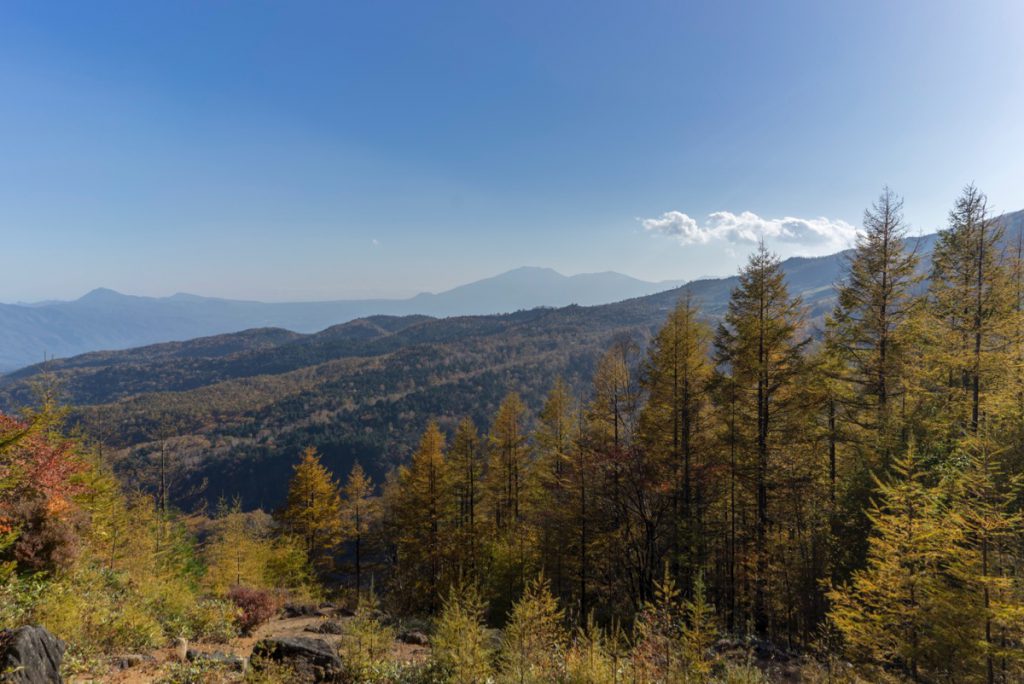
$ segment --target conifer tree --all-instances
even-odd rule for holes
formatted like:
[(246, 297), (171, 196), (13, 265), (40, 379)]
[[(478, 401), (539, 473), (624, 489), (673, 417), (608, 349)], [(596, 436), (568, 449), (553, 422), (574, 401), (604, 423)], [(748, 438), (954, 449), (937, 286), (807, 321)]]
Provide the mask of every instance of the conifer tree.
[(976, 434), (984, 413), (990, 413), (997, 408), (988, 398), (1013, 375), (1006, 373), (1013, 347), (1011, 341), (1016, 330), (1014, 294), (1010, 278), (1011, 273), (1003, 245), (1004, 227), (989, 215), (986, 196), (972, 185), (966, 187), (950, 212), (948, 227), (939, 233), (939, 239), (934, 249), (929, 285), (929, 310), (930, 354), (939, 382), (934, 390), (946, 389), (938, 397), (941, 409), (939, 424), (930, 424), (937, 431), (943, 424), (954, 441), (964, 434)]
[(1024, 579), (1020, 575), (1020, 558), (1014, 557), (1024, 538), (1024, 518), (1014, 502), (1021, 492), (1021, 477), (1006, 475), (992, 450), (987, 435), (980, 435), (969, 446), (966, 466), (956, 479), (953, 498), (956, 516), (952, 519), (960, 523), (962, 534), (960, 539), (962, 578), (974, 588), (976, 601), (980, 597), (983, 622), (976, 625), (985, 660), (985, 680), (990, 684), (996, 681), (1009, 681), (1024, 676), (1024, 654), (1019, 647), (1024, 641)]
[(431, 657), (445, 680), (458, 684), (474, 684), (488, 680), (492, 672), (490, 637), (484, 626), (485, 603), (474, 583), (459, 582), (452, 585), (446, 598), (431, 641)]
[(454, 501), (451, 484), (451, 474), (444, 454), (445, 440), (436, 422), (431, 421), (428, 425), (408, 466), (404, 466), (399, 470), (400, 498), (398, 517), (398, 560), (407, 598), (413, 608), (434, 612), (440, 605), (440, 592), (444, 591), (446, 578), (451, 569), (448, 562), (452, 551), (452, 524), (454, 516)]
[(699, 477), (703, 445), (702, 417), (711, 370), (709, 355), (711, 336), (709, 327), (698, 319), (698, 310), (688, 295), (680, 300), (651, 342), (645, 364), (642, 384), (646, 392), (646, 401), (640, 420), (645, 448), (661, 465), (671, 491), (672, 515), (671, 554), (674, 571), (678, 574), (681, 568), (687, 568), (683, 582), (689, 583), (690, 569), (702, 562), (696, 545), (704, 538), (700, 527), (706, 494)]
[[(796, 379), (803, 368), (802, 351), (810, 340), (801, 336), (803, 321), (802, 303), (799, 298), (790, 299), (779, 257), (768, 252), (762, 242), (740, 274), (738, 287), (733, 291), (723, 323), (719, 327), (715, 340), (716, 360), (719, 367), (725, 369), (739, 394), (739, 406), (755, 425), (753, 445), (747, 445), (753, 458), (752, 477), (756, 502), (754, 545), (755, 569), (752, 609), (755, 631), (763, 636), (768, 633), (769, 531), (769, 480), (773, 458), (778, 451), (784, 427), (796, 409)], [(789, 442), (796, 436), (791, 432), (785, 436)]]
[[(905, 243), (906, 229), (902, 214), (903, 200), (886, 186), (878, 199), (864, 214), (863, 232), (859, 233), (854, 251), (847, 261), (845, 278), (838, 288), (838, 302), (831, 320), (829, 341), (843, 367), (838, 370), (840, 379), (851, 386), (845, 400), (845, 419), (857, 429), (851, 431), (858, 444), (858, 457), (865, 461), (868, 469), (886, 469), (890, 454), (900, 447), (897, 407), (903, 391), (904, 368), (907, 361), (907, 324), (914, 305), (914, 288), (919, 279), (916, 273), (918, 258), (916, 252), (908, 251)], [(869, 460), (876, 455), (878, 462)]]
[(866, 567), (853, 573), (851, 582), (828, 593), (832, 606), (828, 617), (843, 637), (849, 654), (865, 662), (897, 668), (916, 681), (946, 676), (955, 682), (977, 664), (978, 636), (960, 627), (979, 622), (978, 602), (965, 595), (959, 576), (959, 526), (955, 522), (953, 511), (945, 510), (935, 489), (926, 484), (924, 472), (911, 447), (904, 456), (894, 459), (890, 481), (876, 483), (881, 499), (870, 514), (873, 527)]
[(449, 458), (456, 504), (456, 525), (458, 529), (457, 554), (460, 570), (470, 576), (475, 578), (480, 559), (480, 533), (479, 506), (482, 495), (482, 479), (484, 472), (483, 452), (480, 438), (475, 423), (468, 417), (459, 422), (449, 454)]
[(513, 529), (521, 524), (525, 510), (529, 470), (528, 430), (526, 425), (527, 415), (526, 408), (517, 393), (511, 392), (504, 398), (496, 414), (488, 437), (489, 457), (487, 473), (487, 486), (492, 518), (495, 528), (499, 530)]
[(534, 507), (539, 531), (539, 554), (545, 575), (552, 578), (552, 585), (556, 596), (564, 597), (572, 592), (570, 580), (573, 573), (575, 555), (570, 553), (576, 541), (574, 533), (574, 519), (576, 511), (573, 505), (572, 459), (578, 437), (579, 422), (568, 386), (559, 377), (546, 397), (534, 435), (538, 453), (537, 472), (539, 499)]
[(501, 656), (502, 674), (507, 681), (522, 684), (539, 684), (555, 681), (558, 669), (558, 657), (565, 645), (566, 637), (562, 623), (563, 614), (550, 590), (548, 582), (540, 575), (528, 583), (521, 597), (515, 603), (509, 616), (502, 640)]
[(529, 509), (536, 475), (528, 442), (527, 411), (518, 394), (510, 393), (503, 400), (495, 416), (488, 438), (489, 457), (485, 479), (486, 507), (490, 516), (490, 529), (494, 531), (489, 540), (492, 594), (497, 610), (504, 612), (525, 584), (527, 574), (534, 561), (533, 530), (529, 524)]
[(315, 448), (309, 446), (304, 452), (299, 463), (294, 466), (294, 474), (290, 482), (285, 506), (281, 513), (281, 519), (290, 531), (303, 539), (309, 560), (319, 570), (328, 570), (333, 566), (333, 551), (343, 539), (344, 532), (339, 487), (329, 471), (322, 464)]
[(376, 506), (373, 498), (374, 484), (357, 460), (353, 465), (343, 490), (344, 497), (342, 507), (346, 530), (346, 536), (353, 541), (354, 545), (357, 597), (362, 589), (362, 555), (368, 530), (376, 515)]

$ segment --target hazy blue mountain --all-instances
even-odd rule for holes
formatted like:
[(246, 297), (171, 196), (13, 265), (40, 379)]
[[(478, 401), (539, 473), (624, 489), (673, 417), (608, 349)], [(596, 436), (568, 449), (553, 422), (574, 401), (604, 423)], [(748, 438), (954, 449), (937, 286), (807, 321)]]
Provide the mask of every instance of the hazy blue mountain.
[[(542, 306), (557, 307), (570, 305), (593, 306), (664, 292), (682, 286), (682, 281), (648, 282), (613, 272), (564, 276), (549, 268), (524, 267), (436, 294), (425, 293), (406, 299), (378, 299), (288, 303), (268, 303), (211, 298), (185, 294), (159, 298), (124, 295), (107, 289), (96, 289), (76, 301), (29, 304), (0, 304), (0, 374), (42, 361), (44, 356), (63, 358), (100, 350), (117, 350), (272, 326), (299, 333), (313, 333), (341, 323), (377, 315), (394, 316), (420, 315), (438, 317), (510, 313)], [(845, 251), (831, 255), (813, 258), (793, 257), (784, 262), (792, 290), (803, 294), (818, 316), (826, 311), (833, 286), (841, 276)], [(695, 280), (699, 290), (709, 292), (704, 304), (710, 311), (724, 304), (734, 283), (733, 278)], [(1024, 228), (1024, 210), (1004, 215), (1008, 246), (1014, 247)], [(908, 240), (922, 257), (922, 271), (927, 269), (936, 237), (935, 233)]]
[(53, 357), (61, 358), (99, 350), (114, 350), (264, 327), (276, 327), (303, 333), (315, 332), (340, 323), (376, 314), (446, 316), (512, 312), (539, 306), (594, 305), (649, 294), (679, 286), (682, 281), (648, 282), (612, 272), (564, 276), (551, 269), (525, 267), (437, 294), (424, 293), (408, 299), (380, 299), (285, 303), (268, 303), (222, 299), (183, 294), (162, 298), (131, 296), (100, 287), (75, 301), (28, 304), (0, 304), (0, 372), (6, 372)]
[[(331, 469), (344, 474), (357, 459), (380, 477), (390, 467), (405, 460), (428, 419), (438, 419), (448, 432), (463, 415), (484, 426), (507, 391), (514, 389), (536, 411), (555, 377), (564, 377), (574, 394), (586, 392), (598, 358), (614, 340), (629, 337), (642, 349), (680, 297), (689, 295), (711, 324), (723, 315), (738, 277), (695, 280), (680, 287), (600, 305), (534, 309), (505, 314), (444, 317), (378, 315), (360, 318), (307, 335), (270, 327), (117, 351), (95, 352), (22, 369), (0, 378), (0, 410), (13, 410), (32, 401), (34, 382), (44, 370), (74, 410), (70, 421), (105, 442), (117, 470), (130, 481), (143, 482), (147, 459), (166, 448), (188, 470), (176, 498), (185, 504), (215, 504), (220, 497), (240, 493), (247, 505), (279, 505), (295, 457), (305, 446), (316, 446)], [(835, 284), (842, 278), (845, 253), (815, 258), (790, 258), (783, 263), (791, 293), (802, 297), (813, 329), (835, 305)], [(922, 258), (922, 271), (927, 270), (935, 234), (909, 240)], [(1024, 223), (1024, 212), (1007, 217), (1009, 247), (1015, 247)], [(529, 269), (507, 275), (527, 292), (536, 279)], [(418, 307), (462, 306), (457, 293), (447, 302), (421, 297)], [(98, 291), (85, 298), (95, 304), (120, 295)], [(215, 309), (218, 300), (199, 300)], [(496, 297), (510, 288), (489, 293)]]

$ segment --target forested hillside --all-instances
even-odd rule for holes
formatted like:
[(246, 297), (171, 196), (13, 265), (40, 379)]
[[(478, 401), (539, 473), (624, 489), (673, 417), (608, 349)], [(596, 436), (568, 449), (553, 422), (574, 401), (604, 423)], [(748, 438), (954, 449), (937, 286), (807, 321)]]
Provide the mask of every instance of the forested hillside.
[(293, 331), (307, 333), (373, 314), (450, 316), (509, 312), (538, 306), (595, 305), (653, 293), (678, 286), (681, 282), (647, 282), (612, 272), (564, 276), (549, 268), (521, 268), (438, 293), (423, 293), (407, 299), (380, 299), (271, 303), (213, 298), (180, 293), (169, 297), (148, 297), (127, 295), (104, 288), (95, 289), (77, 300), (45, 302), (37, 304), (0, 304), (0, 374), (53, 357), (65, 357), (98, 350), (118, 350), (143, 345), (234, 332), (255, 327), (280, 327)]
[[(267, 329), (115, 352), (93, 353), (28, 368), (0, 379), (0, 405), (10, 410), (31, 403), (36, 383), (52, 384), (73, 409), (72, 420), (114, 449), (119, 471), (129, 478), (152, 482), (152, 461), (170, 454), (177, 480), (173, 495), (182, 505), (215, 504), (220, 497), (240, 495), (244, 506), (278, 505), (294, 454), (309, 444), (318, 448), (329, 467), (345, 472), (357, 457), (378, 476), (405, 460), (429, 419), (436, 418), (450, 431), (462, 414), (484, 424), (509, 389), (519, 391), (529, 406), (538, 408), (554, 377), (564, 377), (575, 394), (585, 393), (598, 358), (615, 339), (629, 339), (641, 349), (681, 296), (689, 295), (708, 321), (722, 316), (736, 278), (696, 281), (678, 289), (603, 306), (532, 310), (503, 315), (431, 319), (424, 317), (369, 317), (307, 335)], [(796, 258), (786, 261), (788, 279), (795, 291), (804, 294), (810, 319), (820, 324), (834, 297), (832, 285), (840, 275), (841, 259), (837, 256), (812, 259)]]
[[(357, 458), (378, 476), (406, 459), (428, 419), (437, 418), (446, 430), (453, 430), (459, 416), (467, 415), (483, 425), (509, 388), (519, 392), (528, 406), (537, 410), (554, 377), (564, 377), (574, 395), (585, 395), (598, 357), (615, 340), (629, 339), (642, 350), (680, 297), (690, 296), (702, 319), (713, 323), (721, 319), (738, 277), (696, 281), (673, 290), (603, 306), (532, 310), (503, 315), (447, 318), (377, 316), (345, 323), (311, 335), (266, 329), (114, 352), (99, 352), (33, 366), (0, 379), (0, 406), (10, 410), (32, 403), (35, 384), (52, 384), (73, 408), (72, 420), (114, 449), (112, 456), (125, 476), (151, 483), (153, 460), (173, 463), (176, 482), (172, 494), (182, 505), (215, 504), (220, 497), (240, 495), (245, 507), (279, 504), (292, 456), (307, 445), (317, 446), (329, 467), (345, 472)], [(835, 285), (841, 278), (847, 253), (818, 258), (790, 258), (782, 264), (789, 290), (803, 299), (808, 329), (818, 336), (835, 299)], [(926, 272), (935, 235), (907, 239), (908, 250), (919, 255), (918, 273)], [(999, 218), (1009, 237), (1019, 234), (1024, 211)]]
[[(35, 379), (45, 403), (20, 419), (0, 417), (0, 620), (40, 622), (71, 641), (77, 671), (97, 670), (90, 657), (159, 645), (176, 634), (226, 644), (273, 618), (285, 598), (317, 599), (326, 589), (342, 599), (346, 622), (332, 624), (340, 658), (323, 642), (316, 682), (766, 682), (1019, 682), (1024, 675), (1024, 236), (1015, 224), (989, 216), (986, 196), (969, 185), (926, 255), (906, 235), (900, 198), (887, 189), (865, 213), (864, 230), (831, 289), (809, 287), (823, 261), (782, 262), (761, 245), (735, 279), (695, 283), (685, 289), (600, 307), (526, 311), (504, 316), (444, 319), (373, 317), (308, 336), (267, 330), (64, 361), (11, 380), (6, 395), (11, 402)], [(257, 681), (308, 682), (298, 655), (267, 663), (259, 644), (249, 656)], [(83, 439), (67, 439), (53, 396), (54, 381), (97, 402), (75, 409)], [(431, 634), (403, 632), (430, 651), (405, 662), (393, 653), (397, 625), (413, 620)], [(207, 668), (180, 681), (202, 681), (230, 661), (195, 659)], [(216, 496), (217, 508), (183, 513)], [(114, 481), (106, 463), (112, 461), (128, 495)]]

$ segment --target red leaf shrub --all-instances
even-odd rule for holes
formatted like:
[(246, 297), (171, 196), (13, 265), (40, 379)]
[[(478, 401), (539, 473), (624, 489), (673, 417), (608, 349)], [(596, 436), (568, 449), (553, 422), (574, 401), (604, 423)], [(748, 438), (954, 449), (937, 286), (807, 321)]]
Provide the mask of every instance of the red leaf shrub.
[(238, 620), (240, 628), (243, 634), (249, 634), (257, 627), (267, 621), (275, 615), (279, 607), (279, 603), (275, 595), (270, 591), (241, 586), (236, 586), (229, 591), (229, 599), (240, 609), (242, 613)]

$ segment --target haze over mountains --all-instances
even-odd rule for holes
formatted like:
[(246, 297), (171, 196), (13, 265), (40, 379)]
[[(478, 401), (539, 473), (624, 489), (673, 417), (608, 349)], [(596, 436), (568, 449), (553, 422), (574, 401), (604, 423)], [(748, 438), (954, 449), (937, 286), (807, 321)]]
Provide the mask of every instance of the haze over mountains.
[[(234, 300), (179, 294), (161, 298), (126, 295), (101, 287), (74, 301), (53, 301), (34, 304), (0, 304), (0, 375), (41, 361), (45, 358), (64, 358), (95, 351), (123, 349), (267, 327), (279, 328), (298, 333), (313, 333), (344, 322), (375, 315), (445, 317), (509, 313), (538, 307), (595, 306), (676, 289), (686, 281), (649, 282), (614, 272), (593, 273), (565, 276), (550, 268), (524, 267), (438, 293), (423, 293), (407, 299), (375, 299), (280, 303)], [(791, 277), (803, 268), (796, 265), (814, 263), (815, 275), (793, 285), (797, 291), (830, 288), (840, 275), (843, 252), (813, 259), (794, 257), (784, 262)], [(1024, 225), (1024, 210), (1001, 216), (1010, 236), (1019, 234)], [(927, 255), (936, 236), (932, 233), (918, 238), (922, 255)]]
[(613, 272), (565, 276), (549, 268), (524, 267), (439, 293), (423, 293), (407, 299), (378, 299), (283, 303), (269, 303), (223, 299), (181, 294), (160, 298), (131, 296), (101, 287), (74, 301), (45, 302), (37, 304), (0, 304), (0, 374), (53, 357), (61, 358), (98, 350), (114, 350), (264, 327), (277, 327), (300, 333), (312, 333), (340, 323), (371, 315), (425, 315), (437, 317), (511, 312), (540, 306), (597, 305), (679, 287), (683, 281), (648, 282)]
[[(575, 392), (584, 393), (599, 356), (616, 340), (631, 339), (639, 352), (681, 297), (690, 294), (710, 321), (722, 316), (738, 277), (694, 281), (681, 287), (603, 305), (532, 309), (508, 314), (438, 318), (412, 315), (364, 317), (308, 335), (270, 327), (119, 351), (97, 352), (28, 367), (0, 378), (0, 410), (10, 410), (33, 401), (33, 384), (44, 370), (73, 409), (72, 420), (105, 443), (118, 470), (130, 481), (144, 482), (152, 456), (166, 450), (181, 468), (174, 496), (182, 505), (215, 504), (219, 497), (240, 494), (246, 506), (279, 504), (296, 452), (315, 445), (332, 471), (346, 472), (357, 459), (378, 476), (405, 459), (429, 419), (438, 419), (446, 431), (457, 416), (469, 416), (484, 426), (507, 391), (516, 390), (535, 410), (556, 376), (565, 378)], [(842, 255), (814, 258), (792, 258), (783, 262), (791, 292), (803, 296), (811, 320), (817, 323), (834, 304), (834, 282), (842, 275)], [(925, 238), (919, 249), (928, 250), (932, 238)]]
[[(429, 418), (437, 418), (446, 430), (458, 416), (469, 416), (484, 425), (506, 392), (515, 389), (534, 410), (555, 378), (562, 375), (577, 392), (584, 392), (598, 357), (616, 340), (628, 338), (641, 350), (679, 298), (689, 294), (712, 323), (723, 314), (738, 277), (698, 280), (676, 288), (630, 298), (630, 289), (654, 286), (615, 276), (623, 286), (602, 296), (623, 300), (601, 305), (521, 310), (515, 313), (434, 318), (422, 315), (368, 315), (309, 335), (270, 327), (117, 351), (95, 352), (25, 368), (0, 378), (0, 410), (10, 411), (33, 401), (32, 386), (45, 369), (74, 410), (71, 419), (109, 446), (119, 471), (145, 468), (151, 455), (169, 449), (183, 470), (176, 496), (183, 504), (213, 503), (221, 496), (239, 492), (247, 505), (277, 505), (296, 453), (306, 446), (316, 446), (334, 472), (346, 472), (356, 458), (379, 475), (404, 460)], [(472, 295), (486, 290), (494, 307), (525, 309), (529, 300), (515, 295), (539, 296), (544, 283), (581, 282), (538, 269), (524, 269), (446, 293), (393, 303), (400, 313), (429, 310), (451, 312), (482, 304)], [(814, 258), (791, 258), (782, 262), (791, 294), (802, 296), (811, 325), (818, 325), (835, 304), (834, 284), (843, 277), (844, 253)], [(232, 324), (273, 307), (282, 307), (292, 326), (316, 325), (315, 305), (270, 305), (186, 297), (150, 300), (102, 292), (88, 296), (79, 311), (113, 301), (121, 310), (136, 302), (140, 317), (152, 301), (168, 307), (193, 303), (212, 320), (219, 311), (241, 312)], [(921, 272), (927, 271), (935, 234), (907, 240), (921, 257)], [(1008, 245), (1016, 246), (1024, 225), (1024, 211), (1005, 216)]]

